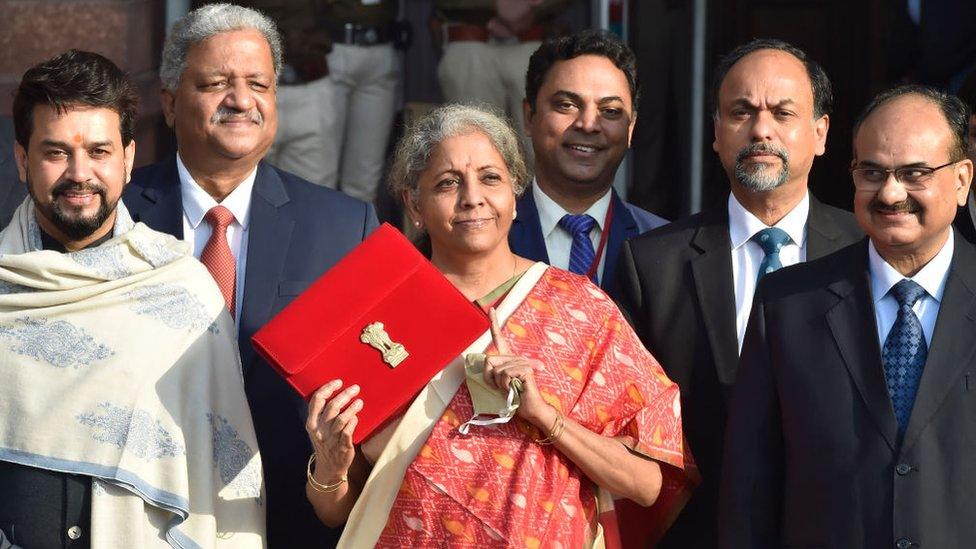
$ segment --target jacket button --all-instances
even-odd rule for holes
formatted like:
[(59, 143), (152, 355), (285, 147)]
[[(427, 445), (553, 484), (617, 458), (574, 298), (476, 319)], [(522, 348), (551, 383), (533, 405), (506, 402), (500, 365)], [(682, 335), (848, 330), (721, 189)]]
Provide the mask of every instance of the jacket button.
[(80, 538), (82, 534), (82, 529), (78, 526), (72, 526), (67, 529), (67, 536), (72, 540), (76, 540)]
[(909, 549), (913, 543), (907, 538), (901, 538), (896, 541), (895, 545), (897, 549)]
[(895, 470), (897, 474), (903, 476), (909, 474), (913, 468), (909, 464), (901, 463), (896, 466)]

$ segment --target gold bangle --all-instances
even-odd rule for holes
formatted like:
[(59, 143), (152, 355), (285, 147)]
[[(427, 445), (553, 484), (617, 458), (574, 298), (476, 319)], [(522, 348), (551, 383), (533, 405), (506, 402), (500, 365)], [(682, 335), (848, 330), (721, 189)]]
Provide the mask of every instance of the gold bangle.
[(542, 439), (535, 439), (535, 442), (541, 445), (549, 445), (554, 443), (561, 435), (565, 427), (564, 416), (559, 410), (553, 407), (557, 414), (556, 418), (553, 423), (552, 427), (549, 431), (548, 436)]
[(347, 474), (342, 474), (337, 482), (330, 484), (323, 484), (313, 479), (312, 466), (316, 458), (315, 452), (313, 452), (310, 457), (307, 466), (307, 480), (314, 490), (324, 493), (329, 493), (337, 491), (342, 484), (348, 481)]

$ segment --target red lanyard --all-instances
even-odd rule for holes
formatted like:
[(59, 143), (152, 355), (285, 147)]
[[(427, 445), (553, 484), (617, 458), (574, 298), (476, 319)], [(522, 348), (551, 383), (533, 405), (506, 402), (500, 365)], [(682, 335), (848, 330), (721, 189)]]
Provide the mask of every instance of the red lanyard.
[(603, 227), (599, 244), (595, 254), (594, 260), (587, 272), (587, 278), (594, 280), (604, 251), (606, 246), (607, 241), (613, 214), (613, 199), (609, 203), (608, 208)]

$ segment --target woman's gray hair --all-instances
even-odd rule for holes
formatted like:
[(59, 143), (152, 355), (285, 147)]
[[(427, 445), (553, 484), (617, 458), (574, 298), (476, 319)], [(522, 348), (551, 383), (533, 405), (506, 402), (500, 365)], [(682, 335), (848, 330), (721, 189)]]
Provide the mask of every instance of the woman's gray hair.
[(505, 119), (488, 108), (463, 105), (452, 104), (437, 108), (411, 124), (397, 145), (389, 175), (389, 190), (395, 199), (402, 200), (405, 191), (409, 190), (415, 200), (418, 194), (419, 175), (426, 169), (433, 151), (444, 139), (479, 131), (488, 138), (501, 156), (511, 177), (515, 195), (520, 196), (529, 183), (529, 173), (525, 162), (520, 138)]
[(253, 9), (226, 3), (217, 3), (205, 5), (189, 13), (174, 23), (167, 36), (163, 47), (160, 71), (160, 78), (164, 89), (172, 91), (178, 87), (186, 66), (187, 55), (191, 47), (221, 32), (248, 29), (253, 29), (261, 33), (268, 42), (272, 55), (276, 77), (280, 74), (282, 65), (282, 38), (274, 22), (268, 17)]

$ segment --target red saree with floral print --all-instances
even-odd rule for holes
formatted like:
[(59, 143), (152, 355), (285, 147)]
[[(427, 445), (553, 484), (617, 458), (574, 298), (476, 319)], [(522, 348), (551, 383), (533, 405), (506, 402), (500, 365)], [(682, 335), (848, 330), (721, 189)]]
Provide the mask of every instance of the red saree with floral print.
[[(468, 388), (461, 382), (406, 469), (383, 527), (375, 543), (377, 547), (542, 547), (573, 548), (603, 546), (617, 534), (604, 530), (611, 521), (598, 501), (596, 486), (553, 446), (541, 446), (533, 441), (546, 435), (519, 419), (500, 425), (473, 428), (465, 437), (456, 428), (473, 414)], [(545, 400), (565, 415), (594, 432), (619, 439), (632, 451), (660, 462), (664, 480), (658, 501), (646, 511), (646, 520), (658, 524), (658, 535), (670, 524), (697, 478), (697, 471), (683, 441), (678, 390), (639, 341), (610, 299), (586, 278), (548, 267), (520, 297), (517, 286), (503, 301), (518, 300), (501, 329), (514, 354), (536, 359), (548, 367), (534, 374)]]

